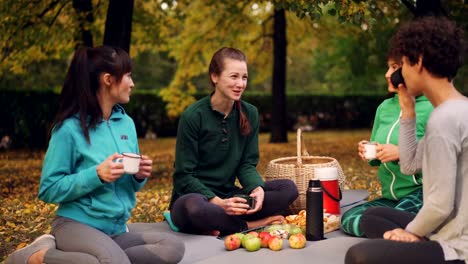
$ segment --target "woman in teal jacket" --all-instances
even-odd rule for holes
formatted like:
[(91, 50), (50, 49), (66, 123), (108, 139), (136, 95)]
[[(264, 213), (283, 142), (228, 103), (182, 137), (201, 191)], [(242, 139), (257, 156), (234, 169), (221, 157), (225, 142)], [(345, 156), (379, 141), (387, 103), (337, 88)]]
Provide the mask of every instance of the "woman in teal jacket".
[[(178, 263), (184, 254), (184, 244), (171, 235), (154, 232), (139, 233), (132, 225), (126, 225), (136, 201), (135, 193), (143, 187), (152, 170), (152, 161), (146, 156), (142, 154), (138, 172), (132, 175), (125, 173), (123, 164), (116, 161), (126, 152), (139, 153), (138, 142), (134, 123), (119, 104), (128, 103), (134, 85), (131, 76), (132, 65), (128, 54), (121, 49), (103, 46), (95, 48), (81, 48), (76, 51), (67, 74), (61, 95), (59, 110), (53, 125), (52, 133), (43, 167), (38, 198), (46, 202), (59, 204), (55, 219), (52, 224), (51, 235), (44, 235), (35, 240), (31, 245), (14, 253), (7, 259), (6, 263), (147, 263)], [(151, 229), (151, 224), (146, 224), (147, 229)]]
[[(360, 226), (361, 216), (367, 208), (375, 206), (381, 206), (390, 207), (410, 212), (416, 214), (420, 209), (422, 205), (422, 174), (406, 175), (400, 172), (399, 157), (398, 138), (399, 130), (399, 120), (401, 113), (398, 96), (398, 90), (390, 83), (390, 77), (392, 73), (401, 67), (401, 59), (390, 53), (387, 61), (388, 69), (385, 75), (388, 85), (388, 92), (394, 93), (394, 97), (384, 100), (378, 107), (376, 113), (370, 141), (378, 143), (376, 149), (376, 159), (369, 161), (369, 165), (378, 166), (378, 177), (381, 184), (382, 194), (382, 198), (377, 199), (357, 206), (345, 212), (342, 217), (342, 230), (346, 233), (355, 236), (363, 236)], [(433, 108), (431, 104), (425, 96), (418, 96), (416, 100), (417, 123), (416, 125), (418, 140), (424, 136), (426, 123)], [(360, 157), (365, 160), (364, 154), (365, 150), (363, 144), (369, 141), (364, 140), (358, 143), (358, 152)]]

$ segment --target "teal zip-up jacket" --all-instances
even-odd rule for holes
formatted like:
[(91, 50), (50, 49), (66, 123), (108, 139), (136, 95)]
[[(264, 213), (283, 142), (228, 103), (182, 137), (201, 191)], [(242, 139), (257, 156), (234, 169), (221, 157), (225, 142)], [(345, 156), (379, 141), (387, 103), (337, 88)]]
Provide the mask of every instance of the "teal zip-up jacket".
[[(408, 175), (401, 173), (400, 168), (399, 161), (395, 161), (382, 163), (378, 160), (373, 160), (368, 163), (374, 166), (379, 166), (378, 173), (378, 177), (380, 181), (382, 189), (382, 196), (387, 199), (394, 200), (399, 200), (412, 192), (422, 188), (422, 174)], [(399, 121), (401, 110), (399, 103), (398, 95), (396, 94), (391, 98), (387, 99), (382, 102), (377, 109), (372, 132), (370, 140), (383, 144), (389, 144), (398, 145), (398, 139), (400, 123)], [(424, 136), (426, 124), (433, 107), (429, 101), (425, 96), (417, 96), (415, 105), (417, 122), (416, 127), (417, 136), (418, 140)]]
[(241, 106), (249, 121), (252, 126), (252, 132), (246, 136), (241, 135), (239, 127), (239, 114), (236, 104), (227, 118), (221, 113), (212, 108), (209, 95), (194, 103), (185, 110), (179, 121), (176, 148), (175, 169), (173, 180), (174, 189), (171, 204), (180, 196), (190, 193), (199, 193), (210, 199), (217, 196), (223, 199), (227, 197), (234, 191), (240, 189), (234, 185), (237, 178), (247, 194), (260, 185), (264, 188), (264, 182), (256, 169), (259, 157), (258, 143), (259, 121), (256, 107), (241, 100)]
[(57, 215), (69, 218), (100, 230), (109, 235), (114, 235), (126, 232), (126, 223), (136, 202), (135, 192), (141, 189), (147, 180), (139, 181), (132, 176), (125, 174), (115, 182), (109, 183), (101, 181), (97, 174), (96, 167), (114, 153), (132, 152), (139, 153), (138, 142), (134, 123), (121, 106), (116, 104), (108, 121), (102, 121), (93, 129), (89, 129), (91, 144), (87, 142), (77, 116), (66, 119), (61, 126), (54, 128), (45, 157), (40, 184), (39, 198), (45, 202), (59, 204)]

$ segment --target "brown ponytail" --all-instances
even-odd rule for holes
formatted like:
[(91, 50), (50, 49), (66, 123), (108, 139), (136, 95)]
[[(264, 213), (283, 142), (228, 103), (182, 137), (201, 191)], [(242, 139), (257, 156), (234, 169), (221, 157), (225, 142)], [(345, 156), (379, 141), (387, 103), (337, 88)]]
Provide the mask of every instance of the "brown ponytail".
[(240, 118), (239, 119), (240, 131), (243, 136), (246, 136), (250, 134), (252, 130), (252, 127), (248, 119), (245, 114), (242, 110), (241, 108), (241, 104), (240, 100), (236, 102), (239, 113)]

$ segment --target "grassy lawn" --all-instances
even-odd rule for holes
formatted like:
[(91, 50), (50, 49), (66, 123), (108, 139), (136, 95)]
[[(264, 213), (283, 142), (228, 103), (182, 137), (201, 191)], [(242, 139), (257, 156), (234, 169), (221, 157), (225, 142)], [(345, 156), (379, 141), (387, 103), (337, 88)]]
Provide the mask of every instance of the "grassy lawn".
[[(0, 153), (0, 215), (0, 261), (17, 248), (23, 247), (39, 235), (50, 230), (50, 225), (57, 206), (44, 203), (36, 198), (40, 177), (44, 151), (7, 151)], [(355, 189), (369, 189), (371, 200), (380, 194), (380, 186), (376, 177), (376, 168), (371, 167), (357, 156), (357, 142), (370, 136), (370, 130), (350, 130), (346, 131), (321, 131), (304, 133), (304, 140), (310, 155), (335, 157), (339, 162), (344, 172), (348, 183), (346, 188)], [(171, 177), (173, 170), (175, 138), (159, 138), (155, 140), (140, 139), (141, 152), (150, 156), (153, 160), (154, 164), (152, 177), (145, 186), (143, 190), (137, 194), (137, 205), (132, 213), (131, 222), (157, 222), (162, 221), (162, 212), (168, 208), (172, 187), (172, 181)], [(260, 161), (257, 168), (261, 174), (265, 171), (270, 160), (282, 157), (296, 156), (296, 140), (295, 133), (289, 133), (289, 143), (281, 144), (269, 144), (269, 134), (260, 134)]]

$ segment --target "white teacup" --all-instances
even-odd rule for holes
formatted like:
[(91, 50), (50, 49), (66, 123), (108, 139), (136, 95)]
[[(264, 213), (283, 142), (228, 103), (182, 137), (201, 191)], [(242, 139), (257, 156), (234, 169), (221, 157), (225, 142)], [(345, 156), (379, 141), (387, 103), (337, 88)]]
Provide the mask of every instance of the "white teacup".
[(377, 143), (373, 142), (368, 142), (364, 144), (365, 151), (364, 156), (367, 160), (371, 160), (376, 159), (376, 149)]
[(122, 162), (122, 163), (124, 166), (124, 172), (128, 174), (136, 174), (139, 170), (139, 166), (141, 158), (140, 154), (125, 152), (127, 153), (122, 153), (123, 157), (118, 159), (117, 158), (117, 162)]

